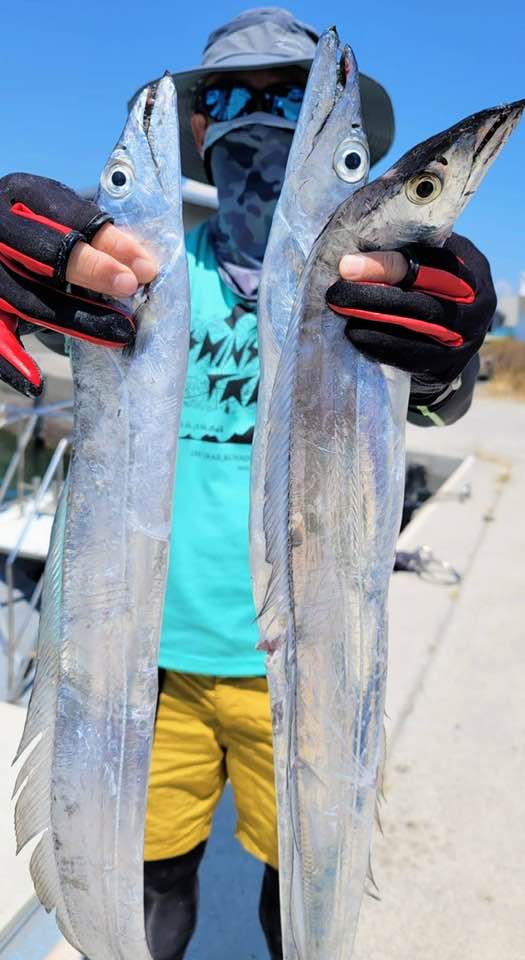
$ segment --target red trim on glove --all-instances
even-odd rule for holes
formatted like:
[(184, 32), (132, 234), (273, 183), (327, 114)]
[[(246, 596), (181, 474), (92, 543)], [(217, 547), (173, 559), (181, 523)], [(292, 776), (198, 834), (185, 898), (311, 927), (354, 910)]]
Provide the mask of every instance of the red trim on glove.
[(445, 300), (449, 300), (457, 303), (470, 304), (475, 301), (475, 293), (468, 283), (447, 271), (428, 266), (420, 266), (417, 276), (410, 289), (418, 290)]
[(399, 316), (347, 307), (340, 307), (334, 304), (330, 304), (330, 308), (335, 312), (344, 316), (384, 323), (388, 325), (402, 326), (406, 329), (426, 336), (447, 346), (456, 347), (462, 346), (464, 341), (461, 335), (444, 327), (413, 318)]
[[(6, 265), (13, 269), (12, 261), (20, 263), (34, 273), (50, 278), (54, 277), (55, 273), (55, 269), (51, 266), (39, 261), (28, 255), (3, 243), (0, 243), (0, 252), (4, 254), (6, 258)], [(10, 212), (15, 215), (44, 225), (64, 235), (71, 233), (72, 229), (68, 226), (61, 224), (42, 215), (37, 214), (21, 202), (17, 202), (10, 207)]]
[(69, 331), (67, 328), (46, 322), (45, 323), (35, 319), (23, 317), (25, 319), (34, 324), (47, 330), (51, 330), (66, 336), (69, 336), (73, 339), (86, 341), (95, 345), (103, 346), (107, 348), (118, 349), (124, 349), (127, 344), (118, 342), (106, 340), (75, 331)]
[[(0, 262), (4, 263), (10, 270), (19, 275), (31, 280), (33, 283), (48, 287), (48, 285), (39, 281), (30, 273), (11, 261), (0, 253)], [(69, 294), (64, 291), (60, 291), (62, 295), (76, 300), (82, 303), (87, 303), (91, 305), (104, 306), (104, 302), (95, 300), (75, 294)], [(111, 303), (111, 312), (116, 313), (128, 319), (134, 332), (136, 332), (136, 327), (133, 315)], [(10, 310), (25, 319), (13, 306), (9, 306)], [(35, 323), (40, 322), (30, 317), (30, 322)], [(47, 324), (39, 323), (43, 326), (47, 326)], [(121, 344), (116, 344), (116, 346), (124, 346)], [(71, 336), (76, 336), (72, 332)]]
[(0, 248), (0, 263), (2, 263), (11, 271), (18, 275), (28, 279), (37, 284), (42, 282), (36, 279), (33, 273), (25, 269), (19, 264), (11, 260), (9, 257), (2, 253)]
[(41, 215), (37, 214), (24, 204), (20, 202), (17, 202), (11, 206), (10, 211), (14, 214), (49, 227), (65, 235), (71, 232), (72, 228)]
[[(32, 317), (23, 313), (1, 298), (0, 299), (0, 317), (5, 310), (9, 315), (14, 315), (30, 323), (43, 328), (52, 330), (75, 339), (85, 340), (94, 344), (117, 349), (122, 349), (127, 345), (124, 343), (106, 340), (82, 333), (74, 330)], [(131, 327), (135, 330), (135, 325), (133, 319), (127, 314), (122, 311), (115, 311), (126, 317), (130, 322)], [(99, 305), (96, 301), (90, 301), (83, 298), (83, 302), (96, 303)]]
[(0, 355), (35, 388), (39, 389), (42, 384), (42, 378), (38, 367), (22, 347), (15, 333), (17, 324), (13, 316), (0, 309)]
[(29, 256), (5, 244), (0, 242), (0, 252), (4, 254), (5, 259), (1, 258), (7, 266), (13, 269), (12, 260), (19, 262), (34, 273), (51, 278), (55, 273), (54, 268), (41, 262), (36, 260)]

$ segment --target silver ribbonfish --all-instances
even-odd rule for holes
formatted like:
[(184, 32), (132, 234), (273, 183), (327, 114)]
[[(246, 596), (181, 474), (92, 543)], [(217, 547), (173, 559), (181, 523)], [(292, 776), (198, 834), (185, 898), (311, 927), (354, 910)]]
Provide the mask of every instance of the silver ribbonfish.
[[(320, 38), (308, 79), (300, 115), (290, 151), (284, 183), (274, 215), (262, 270), (257, 307), (260, 378), (252, 458), (250, 509), (250, 558), (256, 608), (261, 610), (272, 568), (267, 562), (266, 536), (263, 523), (265, 462), (270, 399), (281, 350), (284, 343), (301, 274), (315, 240), (341, 202), (366, 183), (370, 166), (367, 140), (362, 124), (358, 69), (352, 50), (348, 46), (340, 47), (336, 29), (329, 29)], [(291, 835), (285, 824), (289, 816), (286, 769), (287, 757), (282, 737), (274, 737), (274, 761), (278, 799), (278, 815), (282, 822), (279, 829), (281, 885), (286, 890), (291, 883), (287, 873), (292, 861), (291, 854), (287, 848)], [(286, 699), (279, 686), (284, 678), (283, 672), (270, 670), (268, 675), (273, 703), (282, 704)], [(260, 619), (262, 647), (266, 643), (263, 629), (264, 623)]]
[(400, 522), (404, 481), (404, 437), (409, 387), (409, 375), (368, 360), (345, 338), (344, 325), (325, 305), (325, 292), (337, 278), (341, 254), (395, 248), (418, 240), (440, 246), (520, 117), (525, 102), (478, 113), (411, 150), (383, 176), (344, 201), (315, 244), (302, 275), (271, 398), (270, 431), (267, 454), (264, 521), (272, 574), (260, 615), (271, 687), (278, 802), (287, 806), (279, 812), (283, 953), (285, 960), (350, 960), (369, 864), (370, 841), (382, 763), (382, 738), (387, 660), (387, 595)]
[(165, 584), (176, 448), (189, 342), (189, 295), (181, 210), (180, 170), (176, 92), (168, 76), (142, 93), (102, 174), (98, 200), (101, 206), (148, 244), (160, 265), (159, 277), (131, 305), (139, 308), (137, 340), (132, 351), (112, 350), (78, 342), (71, 347), (75, 395), (74, 453), (55, 520), (45, 577), (36, 679), (19, 753), (29, 750), (17, 781), (16, 829), (19, 848), (41, 833), (30, 863), (36, 893), (47, 910), (55, 909), (58, 923), (67, 940), (92, 960), (151, 960), (144, 932), (143, 894), (143, 837), (150, 752), (156, 704), (158, 646)]

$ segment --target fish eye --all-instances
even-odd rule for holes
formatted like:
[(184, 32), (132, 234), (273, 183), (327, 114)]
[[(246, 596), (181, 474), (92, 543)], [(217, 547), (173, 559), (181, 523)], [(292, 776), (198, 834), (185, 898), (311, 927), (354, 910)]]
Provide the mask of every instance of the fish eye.
[(110, 178), (114, 186), (120, 187), (125, 185), (127, 181), (127, 177), (123, 170), (115, 170)]
[(368, 172), (369, 164), (369, 154), (367, 149), (361, 141), (349, 138), (347, 138), (339, 144), (334, 154), (333, 163), (334, 169), (338, 177), (342, 180), (349, 183), (356, 183), (365, 178)]
[(102, 186), (105, 191), (115, 198), (122, 198), (128, 195), (133, 185), (134, 177), (133, 171), (130, 165), (123, 160), (119, 159), (110, 164), (102, 177)]
[(419, 204), (425, 204), (431, 202), (437, 198), (441, 192), (443, 187), (442, 182), (438, 176), (432, 173), (426, 171), (416, 175), (410, 179), (406, 185), (406, 193), (409, 200), (414, 203)]

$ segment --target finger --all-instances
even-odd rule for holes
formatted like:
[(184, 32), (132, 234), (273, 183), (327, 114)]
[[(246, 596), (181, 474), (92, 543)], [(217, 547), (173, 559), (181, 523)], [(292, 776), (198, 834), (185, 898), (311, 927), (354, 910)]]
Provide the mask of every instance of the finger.
[(339, 271), (342, 279), (361, 282), (392, 284), (393, 285), (400, 283), (406, 275), (408, 270), (408, 262), (402, 254), (396, 251), (384, 251), (371, 253), (343, 256), (339, 264)]
[(69, 283), (110, 296), (121, 298), (128, 297), (135, 293), (138, 287), (137, 278), (132, 270), (104, 252), (95, 249), (89, 244), (82, 242), (77, 242), (71, 252), (66, 273), (66, 279)]
[(105, 224), (97, 233), (92, 241), (92, 246), (96, 249), (105, 253), (130, 268), (135, 275), (139, 284), (143, 285), (152, 281), (158, 273), (159, 268), (153, 257), (139, 242), (133, 235), (110, 224)]

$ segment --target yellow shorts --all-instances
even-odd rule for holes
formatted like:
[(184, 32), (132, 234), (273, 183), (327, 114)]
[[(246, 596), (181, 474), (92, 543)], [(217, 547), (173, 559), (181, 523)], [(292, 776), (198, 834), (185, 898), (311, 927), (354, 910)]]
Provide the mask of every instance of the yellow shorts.
[(246, 850), (257, 858), (277, 868), (278, 860), (270, 704), (266, 679), (212, 677), (167, 671), (160, 696), (150, 771), (145, 841), (145, 860), (156, 860), (182, 855), (207, 838), (210, 832), (213, 814), (228, 778), (232, 785), (237, 813), (236, 836)]

